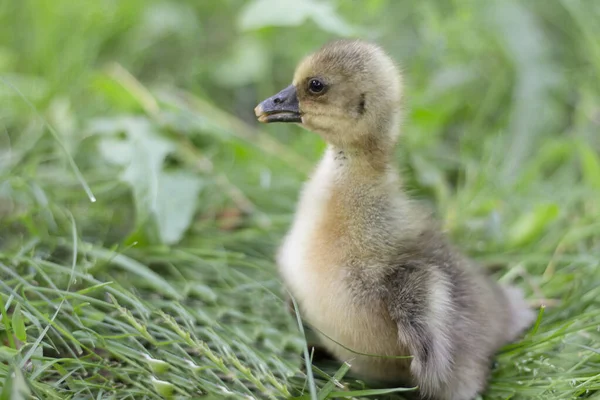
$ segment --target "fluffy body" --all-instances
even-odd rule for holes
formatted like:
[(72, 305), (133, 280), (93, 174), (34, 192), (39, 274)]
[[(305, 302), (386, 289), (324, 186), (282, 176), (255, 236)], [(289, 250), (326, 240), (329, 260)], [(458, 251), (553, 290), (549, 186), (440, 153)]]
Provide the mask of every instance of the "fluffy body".
[[(286, 285), (299, 304), (302, 316), (315, 330), (323, 344), (337, 359), (350, 362), (353, 372), (368, 379), (419, 386), (419, 394), (422, 398), (440, 400), (471, 400), (486, 387), (493, 355), (503, 345), (516, 339), (533, 320), (534, 313), (527, 307), (520, 290), (500, 286), (450, 245), (433, 219), (403, 193), (397, 170), (393, 165), (393, 152), (398, 138), (402, 89), (400, 74), (391, 59), (377, 46), (360, 41), (339, 41), (328, 44), (299, 64), (294, 78), (303, 126), (321, 135), (329, 144), (323, 158), (302, 191), (293, 224), (277, 255), (279, 269)], [(326, 92), (317, 96), (306, 90), (307, 82), (316, 77), (327, 84)], [(390, 357), (409, 355), (412, 359)]]

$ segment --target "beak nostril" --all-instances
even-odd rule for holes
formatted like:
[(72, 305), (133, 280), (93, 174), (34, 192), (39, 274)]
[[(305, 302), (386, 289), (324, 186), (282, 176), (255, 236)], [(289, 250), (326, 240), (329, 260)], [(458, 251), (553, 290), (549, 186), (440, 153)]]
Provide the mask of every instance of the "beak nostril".
[(286, 122), (301, 123), (302, 121), (300, 115), (299, 105), (296, 90), (293, 85), (290, 85), (274, 95), (269, 97), (261, 102), (255, 109), (255, 113), (259, 121), (264, 123), (281, 122)]

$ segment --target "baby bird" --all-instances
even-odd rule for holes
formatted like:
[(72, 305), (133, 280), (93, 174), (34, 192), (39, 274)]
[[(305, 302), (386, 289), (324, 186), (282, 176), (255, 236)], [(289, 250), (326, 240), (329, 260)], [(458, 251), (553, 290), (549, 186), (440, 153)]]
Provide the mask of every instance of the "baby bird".
[(298, 303), (302, 316), (317, 333), (324, 347), (337, 358), (350, 363), (352, 371), (362, 377), (388, 383), (418, 385), (420, 398), (440, 400), (471, 400), (485, 388), (490, 373), (491, 359), (501, 346), (516, 339), (533, 322), (534, 314), (517, 288), (500, 286), (451, 246), (431, 217), (403, 193), (393, 158), (399, 130), (402, 93), (402, 78), (393, 61), (376, 45), (358, 40), (340, 40), (329, 43), (302, 61), (296, 69), (291, 85), (254, 108), (259, 121), (296, 123), (321, 136), (328, 144), (325, 154), (302, 192), (293, 224), (276, 256), (279, 270), (287, 287)]

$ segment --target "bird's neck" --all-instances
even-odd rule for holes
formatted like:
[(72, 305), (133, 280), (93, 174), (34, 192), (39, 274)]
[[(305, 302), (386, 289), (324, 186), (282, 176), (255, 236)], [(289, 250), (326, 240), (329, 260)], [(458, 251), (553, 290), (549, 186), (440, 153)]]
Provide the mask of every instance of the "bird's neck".
[(373, 143), (357, 145), (339, 145), (329, 144), (324, 155), (324, 161), (332, 171), (334, 177), (340, 180), (354, 182), (376, 180), (389, 174), (390, 170), (394, 170), (393, 164), (394, 146), (390, 143)]
[[(355, 181), (362, 179), (372, 179), (388, 175), (390, 170), (395, 171), (394, 164), (394, 156), (398, 138), (401, 118), (400, 113), (396, 113), (389, 118), (382, 118), (378, 126), (367, 126), (358, 123), (356, 129), (361, 129), (361, 135), (356, 132), (346, 132), (338, 136), (341, 140), (332, 140), (328, 145), (324, 160), (334, 161), (327, 163), (336, 171), (336, 175), (345, 177)], [(349, 143), (348, 138), (355, 138)], [(374, 132), (368, 132), (371, 128)]]

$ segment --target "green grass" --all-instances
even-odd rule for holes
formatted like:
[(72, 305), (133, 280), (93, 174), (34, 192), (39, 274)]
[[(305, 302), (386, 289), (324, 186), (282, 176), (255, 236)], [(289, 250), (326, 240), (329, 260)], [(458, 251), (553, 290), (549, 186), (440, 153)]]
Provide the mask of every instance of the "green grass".
[(347, 365), (318, 365), (305, 373), (306, 346), (296, 319), (287, 313), (272, 256), (291, 220), (298, 191), (324, 147), (319, 138), (292, 126), (257, 126), (252, 110), (256, 102), (288, 84), (297, 60), (329, 39), (352, 34), (377, 40), (399, 61), (406, 75), (406, 119), (398, 159), (408, 191), (434, 208), (454, 242), (502, 279), (524, 287), (533, 305), (545, 305), (537, 323), (520, 342), (502, 349), (485, 399), (600, 399), (600, 41), (600, 3), (568, 0), (552, 2), (424, 2), (368, 0), (356, 11), (356, 2), (293, 4), (294, 14), (306, 17), (296, 22), (277, 12), (273, 0), (229, 0), (218, 2), (129, 0), (119, 1), (22, 0), (0, 2), (0, 343), (0, 399), (208, 398), (401, 398), (402, 393), (385, 393), (347, 376)]

